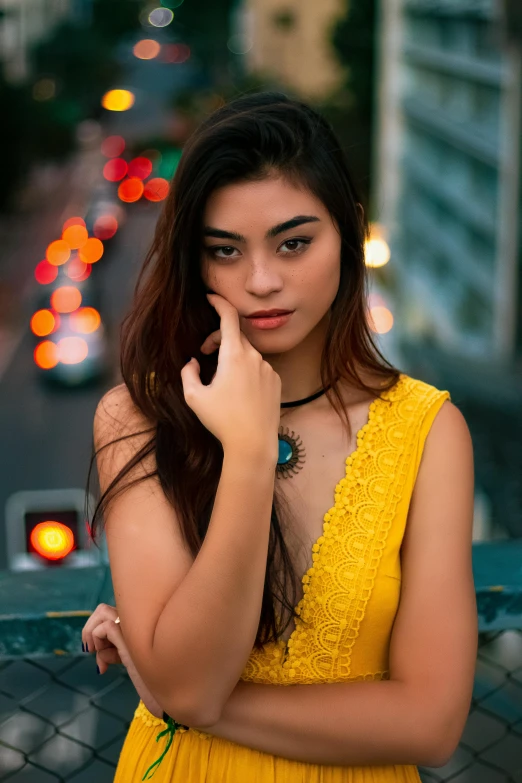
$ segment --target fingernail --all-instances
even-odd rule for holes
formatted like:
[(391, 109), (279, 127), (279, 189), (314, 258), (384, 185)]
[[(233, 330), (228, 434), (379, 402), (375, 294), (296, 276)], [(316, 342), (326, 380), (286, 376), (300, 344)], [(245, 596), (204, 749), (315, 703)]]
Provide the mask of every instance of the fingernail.
[(88, 653), (89, 652), (88, 643), (85, 643), (85, 645), (84, 652)]
[(82, 652), (84, 652), (84, 644), (82, 641)]
[(96, 668), (97, 670), (97, 674), (100, 674), (99, 666), (97, 664)]

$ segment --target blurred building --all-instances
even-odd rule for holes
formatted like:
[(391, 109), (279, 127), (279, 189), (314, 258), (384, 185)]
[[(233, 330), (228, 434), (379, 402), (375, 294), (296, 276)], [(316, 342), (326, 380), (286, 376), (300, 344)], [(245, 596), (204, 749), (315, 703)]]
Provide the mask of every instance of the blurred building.
[(47, 37), (61, 20), (69, 15), (72, 7), (79, 0), (0, 0), (0, 62), (6, 80), (15, 83), (24, 82), (30, 75), (30, 66), (29, 53), (31, 45)]
[(340, 16), (345, 13), (345, 0), (323, 0), (319, 3), (315, 0), (287, 0), (283, 3), (279, 0), (243, 0), (239, 7), (240, 33), (251, 42), (245, 54), (247, 70), (271, 76), (303, 96), (309, 98), (321, 98), (341, 84), (342, 70), (329, 43), (331, 27)]
[(453, 391), (473, 430), (483, 486), (497, 511), (492, 515), (514, 534), (522, 535), (522, 341), (521, 122), (522, 86), (521, 0), (380, 0), (380, 71), (377, 82), (379, 117), (376, 145), (375, 208), (392, 248), (392, 259), (381, 278), (396, 319), (391, 344), (413, 371)]

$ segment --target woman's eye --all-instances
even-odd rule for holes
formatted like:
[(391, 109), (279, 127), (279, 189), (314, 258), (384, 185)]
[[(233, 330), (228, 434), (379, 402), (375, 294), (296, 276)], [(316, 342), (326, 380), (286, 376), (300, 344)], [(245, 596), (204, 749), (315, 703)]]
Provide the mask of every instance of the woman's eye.
[[(290, 254), (296, 252), (300, 252), (304, 249), (303, 245), (305, 246), (310, 244), (312, 240), (310, 239), (290, 239), (285, 241), (281, 247), (284, 247), (284, 245), (290, 245), (289, 252)], [(301, 246), (297, 247), (295, 246), (296, 244)]]
[[(214, 258), (233, 258), (229, 251), (234, 251), (236, 248), (229, 246), (215, 246), (211, 247), (207, 247), (207, 252)], [(217, 255), (218, 251), (224, 251), (224, 255)]]

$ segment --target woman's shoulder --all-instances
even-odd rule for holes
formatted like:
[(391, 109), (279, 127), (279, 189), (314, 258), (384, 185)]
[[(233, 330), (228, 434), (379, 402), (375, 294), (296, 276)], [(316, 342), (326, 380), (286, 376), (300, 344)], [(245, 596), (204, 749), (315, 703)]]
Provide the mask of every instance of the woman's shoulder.
[(95, 417), (104, 420), (109, 420), (126, 421), (129, 417), (136, 418), (139, 416), (139, 411), (133, 401), (129, 390), (126, 384), (123, 382), (106, 391), (98, 402)]
[(94, 418), (94, 429), (95, 441), (102, 443), (113, 440), (115, 438), (138, 433), (152, 429), (153, 424), (143, 413), (134, 402), (126, 383), (121, 383), (107, 390), (98, 402)]
[(122, 383), (108, 390), (99, 401), (94, 418), (93, 429), (93, 438), (100, 478), (100, 482), (107, 486), (123, 469), (128, 467), (128, 478), (153, 474), (156, 469), (155, 451), (151, 446), (155, 433), (155, 426), (142, 412), (134, 402), (126, 384)]

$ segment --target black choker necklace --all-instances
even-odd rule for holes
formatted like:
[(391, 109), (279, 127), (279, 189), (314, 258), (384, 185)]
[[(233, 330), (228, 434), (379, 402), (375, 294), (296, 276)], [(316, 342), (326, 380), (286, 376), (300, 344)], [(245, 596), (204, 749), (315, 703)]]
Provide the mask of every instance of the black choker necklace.
[[(281, 477), (286, 478), (296, 474), (301, 470), (306, 454), (300, 437), (286, 427), (280, 425), (278, 436), (279, 448), (278, 459), (276, 467), (276, 474), (279, 479)], [(331, 386), (327, 386), (319, 391), (305, 398), (294, 401), (281, 403), (281, 408), (297, 407), (316, 399), (325, 393)]]

